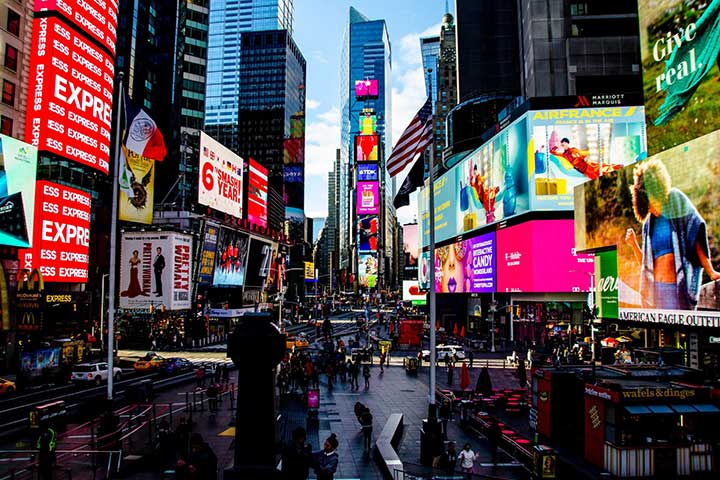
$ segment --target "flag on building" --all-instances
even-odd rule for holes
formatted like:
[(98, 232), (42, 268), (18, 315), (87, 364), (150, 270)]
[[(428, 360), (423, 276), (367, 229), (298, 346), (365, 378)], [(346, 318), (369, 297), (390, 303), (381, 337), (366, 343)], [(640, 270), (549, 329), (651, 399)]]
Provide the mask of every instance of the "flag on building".
[(386, 164), (390, 177), (394, 177), (407, 167), (417, 155), (421, 154), (430, 143), (431, 145), (433, 138), (433, 121), (430, 97), (425, 103), (402, 134), (396, 144)]
[(167, 151), (162, 134), (158, 128), (154, 120), (142, 109), (133, 103), (126, 93), (124, 102), (125, 108), (125, 129), (123, 143), (129, 151), (133, 152), (142, 157), (158, 161), (162, 161), (166, 155)]
[(394, 199), (393, 204), (396, 209), (405, 206), (409, 205), (409, 195), (422, 186), (423, 186), (425, 165), (424, 159), (421, 155), (415, 162), (409, 173), (398, 191)]

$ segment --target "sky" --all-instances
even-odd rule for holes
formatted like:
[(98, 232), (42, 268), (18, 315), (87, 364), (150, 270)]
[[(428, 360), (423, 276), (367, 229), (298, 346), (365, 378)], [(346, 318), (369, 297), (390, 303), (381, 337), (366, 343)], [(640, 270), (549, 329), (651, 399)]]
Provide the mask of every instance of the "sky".
[[(392, 140), (396, 140), (422, 105), (426, 98), (419, 38), (439, 34), (442, 16), (445, 12), (445, 0), (295, 0), (294, 38), (307, 62), (306, 104), (305, 211), (307, 217), (327, 217), (327, 173), (332, 170), (336, 150), (340, 145), (340, 118), (339, 111), (340, 61), (344, 30), (348, 22), (349, 10), (351, 5), (371, 20), (385, 19), (390, 38), (392, 55)], [(401, 223), (413, 222), (417, 213), (416, 201), (412, 197), (411, 205), (398, 210), (398, 217)], [(398, 175), (398, 188), (407, 172)], [(451, 11), (455, 2), (450, 2)]]

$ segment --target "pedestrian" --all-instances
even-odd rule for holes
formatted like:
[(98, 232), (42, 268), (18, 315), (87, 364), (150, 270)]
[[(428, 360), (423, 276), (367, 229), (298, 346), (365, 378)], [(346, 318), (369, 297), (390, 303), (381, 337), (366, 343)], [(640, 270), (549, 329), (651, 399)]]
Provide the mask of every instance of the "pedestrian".
[(176, 427), (175, 432), (176, 447), (177, 457), (181, 459), (187, 459), (189, 436), (190, 438), (191, 426), (187, 422), (185, 417), (180, 417), (178, 426)]
[(458, 454), (458, 460), (460, 461), (461, 471), (468, 474), (469, 479), (471, 473), (472, 475), (474, 467), (474, 463), (476, 459), (476, 455), (471, 448), (470, 443), (466, 443), (463, 450)]
[(217, 480), (217, 457), (209, 445), (203, 439), (200, 433), (194, 433), (190, 440), (190, 453), (188, 459), (188, 463), (197, 471), (197, 478), (205, 480)]
[(440, 458), (438, 466), (445, 471), (446, 476), (450, 477), (454, 476), (456, 464), (457, 464), (458, 456), (455, 446), (455, 442), (450, 441), (448, 444), (447, 449)]
[(222, 366), (218, 365), (216, 365), (214, 371), (214, 380), (216, 384), (220, 384), (222, 377)]
[(369, 408), (366, 407), (362, 413), (359, 418), (363, 435), (363, 439), (364, 451), (369, 453), (371, 449), (372, 434), (373, 426), (373, 417), (371, 413)]
[(338, 442), (335, 432), (331, 434), (325, 441), (322, 450), (313, 454), (313, 468), (316, 474), (317, 480), (333, 480), (338, 465), (339, 457), (337, 452)]
[(208, 401), (210, 412), (214, 413), (217, 412), (218, 392), (218, 388), (215, 383), (211, 383), (206, 390), (206, 394), (208, 398)]
[(284, 448), (282, 454), (282, 467), (281, 478), (284, 480), (306, 480), (309, 474), (310, 462), (312, 454), (310, 445), (306, 443), (306, 429), (299, 427), (292, 431), (292, 443)]
[(452, 412), (451, 406), (449, 400), (444, 399), (439, 409), (439, 416), (441, 420), (443, 437), (447, 438), (447, 428), (448, 422), (451, 418)]
[(384, 365), (386, 357), (386, 354), (384, 350), (381, 350), (380, 355), (380, 369), (381, 373), (384, 373)]
[(351, 387), (354, 391), (359, 389), (359, 383), (358, 379), (360, 370), (359, 360), (356, 360), (356, 361), (352, 363), (351, 374)]
[(333, 387), (333, 382), (335, 375), (335, 373), (333, 367), (331, 363), (328, 363), (326, 370), (328, 389), (330, 391), (332, 391)]
[(470, 350), (468, 354), (469, 364), (469, 368), (473, 368), (474, 354), (473, 350)]
[(453, 380), (454, 366), (452, 362), (449, 362), (447, 366), (447, 382), (449, 386), (453, 386)]
[(365, 391), (369, 390), (370, 386), (370, 379), (371, 375), (369, 366), (364, 364), (363, 369), (363, 375), (365, 382)]
[(229, 384), (230, 376), (230, 370), (227, 364), (224, 364), (222, 368), (222, 380), (225, 385)]
[(497, 463), (497, 450), (501, 435), (501, 429), (497, 419), (493, 418), (486, 434), (488, 440), (489, 448), (491, 452), (492, 459), (492, 463), (495, 464)]
[(200, 388), (204, 386), (205, 374), (205, 370), (204, 366), (200, 365), (196, 370), (195, 374), (196, 380), (196, 385), (199, 389)]

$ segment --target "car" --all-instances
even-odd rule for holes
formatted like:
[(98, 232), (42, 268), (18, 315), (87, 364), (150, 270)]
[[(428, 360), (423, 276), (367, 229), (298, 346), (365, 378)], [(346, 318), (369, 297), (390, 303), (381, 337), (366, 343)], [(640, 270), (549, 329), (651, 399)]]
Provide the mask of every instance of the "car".
[(11, 381), (6, 379), (0, 378), (0, 394), (5, 395), (9, 395), (13, 393), (17, 390), (16, 385), (15, 383)]
[(141, 372), (158, 371), (162, 369), (163, 365), (166, 361), (165, 358), (158, 355), (153, 352), (149, 352), (149, 353), (137, 360), (133, 366), (133, 367), (136, 372)]
[(309, 342), (306, 335), (304, 333), (300, 333), (295, 336), (287, 336), (286, 341), (286, 349), (290, 350), (297, 349), (303, 349), (309, 347)]
[[(438, 345), (436, 348), (436, 356), (438, 361), (443, 361), (447, 358), (451, 358), (456, 361), (460, 361), (465, 360), (466, 356), (461, 346), (455, 345)], [(430, 357), (430, 350), (423, 350), (422, 353), (423, 360), (429, 361)]]
[(193, 370), (193, 363), (188, 360), (184, 358), (176, 357), (168, 358), (161, 366), (161, 371), (165, 374), (169, 375), (190, 372)]
[[(89, 363), (77, 364), (73, 367), (71, 375), (71, 381), (75, 383), (95, 383), (96, 386), (108, 380), (108, 372), (109, 374), (108, 364), (104, 362), (97, 362), (95, 363)], [(113, 367), (113, 378), (117, 381), (121, 379), (122, 371), (119, 367)]]

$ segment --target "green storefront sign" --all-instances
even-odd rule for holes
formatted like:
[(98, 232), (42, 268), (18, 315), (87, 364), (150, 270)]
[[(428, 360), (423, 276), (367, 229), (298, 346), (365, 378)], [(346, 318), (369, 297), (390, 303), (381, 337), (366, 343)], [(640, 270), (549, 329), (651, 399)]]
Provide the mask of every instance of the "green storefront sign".
[(619, 284), (617, 262), (617, 250), (609, 250), (595, 253), (595, 302), (599, 310), (598, 317), (605, 319), (618, 319), (618, 288)]

